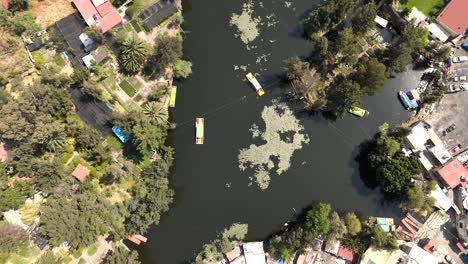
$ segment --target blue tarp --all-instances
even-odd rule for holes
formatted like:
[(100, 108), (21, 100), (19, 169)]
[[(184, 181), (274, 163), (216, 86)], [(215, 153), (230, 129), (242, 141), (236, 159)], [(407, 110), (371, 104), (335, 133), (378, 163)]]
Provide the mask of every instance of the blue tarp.
[(120, 140), (124, 143), (126, 143), (130, 137), (130, 136), (122, 131), (120, 127), (115, 126), (111, 128), (114, 133), (119, 139)]
[(284, 261), (280, 259), (275, 259), (275, 263), (278, 264), (284, 264)]

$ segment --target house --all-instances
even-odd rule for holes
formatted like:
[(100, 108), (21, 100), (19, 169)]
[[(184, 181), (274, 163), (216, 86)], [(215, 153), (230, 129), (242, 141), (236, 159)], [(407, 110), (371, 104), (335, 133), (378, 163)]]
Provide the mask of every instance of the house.
[(409, 144), (411, 148), (414, 152), (422, 151), (426, 150), (427, 146), (427, 145), (431, 145), (434, 144), (430, 141), (430, 137), (425, 128), (423, 123), (418, 123), (418, 124), (413, 127), (412, 126), (411, 132), (406, 138), (406, 140)]
[(150, 30), (157, 26), (159, 26), (163, 21), (171, 16), (176, 13), (179, 9), (175, 0), (160, 0), (151, 6), (142, 11), (139, 16), (139, 20), (146, 26), (146, 28)]
[(432, 254), (432, 253), (436, 252), (438, 248), (438, 244), (437, 240), (433, 238), (434, 239), (429, 239), (423, 248), (423, 249)]
[(8, 8), (8, 0), (0, 0), (0, 4), (6, 9), (8, 10), (9, 6)]
[(415, 262), (412, 263), (423, 264), (437, 264), (438, 262), (436, 257), (418, 246), (414, 245), (411, 249), (408, 255), (409, 258)]
[(91, 69), (92, 67), (92, 63), (93, 61), (97, 64), (101, 63), (104, 59), (108, 57), (108, 54), (106, 50), (101, 46), (94, 50), (89, 54), (82, 58), (83, 62), (88, 69)]
[(434, 206), (446, 212), (452, 207), (452, 203), (448, 196), (449, 195), (446, 195), (440, 187), (440, 186), (436, 184), (435, 190), (434, 190), (430, 193), (431, 197), (433, 197), (435, 201)]
[(445, 186), (452, 188), (452, 189), (460, 185), (465, 186), (467, 182), (466, 182), (468, 175), (468, 171), (463, 165), (461, 161), (455, 158), (440, 168), (435, 170), (436, 174)]
[(71, 0), (83, 18), (89, 26), (93, 26), (101, 29), (104, 34), (111, 29), (114, 28), (122, 23), (122, 19), (117, 11), (108, 0)]
[(336, 255), (336, 256), (345, 260), (348, 262), (352, 263), (356, 263), (358, 259), (358, 258), (357, 254), (350, 249), (340, 245), (339, 249)]
[(454, 37), (463, 34), (468, 27), (468, 18), (467, 14), (468, 6), (468, 1), (464, 0), (451, 0), (439, 15), (437, 18), (437, 22)]
[(90, 173), (90, 170), (84, 166), (80, 164), (78, 164), (78, 165), (72, 173), (72, 177), (73, 176), (81, 182), (84, 182), (86, 178)]
[(371, 246), (367, 250), (362, 257), (360, 263), (363, 264), (394, 264), (399, 262), (399, 259), (402, 259), (405, 255), (405, 254), (402, 250), (398, 249), (394, 251), (389, 251), (375, 248)]
[(232, 250), (230, 251), (225, 253), (226, 259), (231, 263), (237, 258), (241, 256), (242, 252), (241, 253), (241, 248), (238, 246), (237, 246)]
[(266, 256), (264, 250), (262, 241), (258, 241), (260, 242), (253, 242), (245, 243), (242, 245), (244, 253), (246, 264), (265, 264), (266, 260)]

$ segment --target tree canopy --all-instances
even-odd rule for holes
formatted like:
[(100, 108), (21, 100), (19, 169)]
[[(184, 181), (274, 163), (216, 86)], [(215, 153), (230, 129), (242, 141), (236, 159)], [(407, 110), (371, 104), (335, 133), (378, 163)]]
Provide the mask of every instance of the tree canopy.
[(360, 85), (364, 94), (373, 95), (376, 91), (380, 91), (383, 85), (388, 79), (388, 75), (386, 70), (386, 66), (380, 62), (375, 58), (370, 58), (364, 57), (359, 60), (355, 73), (352, 78)]
[(153, 52), (148, 59), (145, 65), (144, 71), (148, 75), (153, 76), (156, 74), (164, 73), (164, 69), (169, 65), (173, 64), (182, 57), (182, 39), (180, 36), (172, 37), (167, 34), (164, 34), (157, 36), (154, 43)]
[(377, 14), (377, 10), (376, 5), (373, 1), (371, 1), (359, 9), (351, 21), (352, 23), (352, 27), (354, 32), (359, 34), (363, 34), (375, 27), (375, 21), (374, 21)]
[(122, 48), (121, 53), (119, 58), (121, 63), (123, 67), (124, 72), (131, 74), (136, 73), (140, 71), (145, 61), (148, 52), (148, 48), (146, 44), (140, 39), (135, 37), (131, 37), (125, 39), (122, 44)]

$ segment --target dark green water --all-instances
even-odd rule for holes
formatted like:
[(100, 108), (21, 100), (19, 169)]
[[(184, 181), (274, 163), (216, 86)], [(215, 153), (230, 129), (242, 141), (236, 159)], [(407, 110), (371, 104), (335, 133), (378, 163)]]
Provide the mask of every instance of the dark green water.
[[(249, 130), (253, 122), (259, 124), (263, 107), (282, 95), (282, 88), (276, 85), (277, 75), (282, 74), (281, 61), (293, 55), (306, 56), (310, 49), (309, 43), (302, 38), (298, 26), (300, 17), (318, 1), (297, 0), (287, 9), (284, 1), (263, 2), (264, 9), (256, 1), (254, 15), (261, 16), (267, 22), (265, 16), (274, 13), (279, 22), (275, 27), (261, 26), (260, 36), (252, 43), (258, 47), (249, 51), (239, 39), (234, 37), (235, 31), (229, 24), (231, 13), (241, 13), (242, 1), (189, 0), (184, 7), (186, 37), (185, 42), (185, 57), (194, 63), (194, 74), (187, 80), (178, 84), (177, 106), (171, 113), (175, 122), (179, 124), (171, 139), (176, 150), (176, 160), (171, 177), (171, 181), (176, 191), (176, 198), (172, 209), (162, 217), (160, 224), (150, 230), (148, 243), (139, 247), (143, 263), (183, 263), (194, 256), (203, 244), (215, 238), (217, 233), (234, 222), (243, 222), (249, 225), (248, 240), (263, 239), (279, 226), (294, 216), (294, 210), (298, 210), (315, 199), (330, 203), (335, 209), (357, 211), (364, 215), (390, 216), (399, 214), (397, 208), (381, 204), (379, 192), (367, 189), (360, 179), (354, 159), (359, 143), (374, 134), (378, 126), (385, 122), (392, 124), (400, 123), (408, 117), (395, 95), (401, 89), (406, 90), (417, 85), (420, 72), (409, 72), (389, 81), (380, 93), (364, 99), (362, 107), (370, 111), (371, 115), (363, 120), (349, 116), (337, 122), (329, 122), (318, 116), (298, 115), (310, 138), (310, 144), (293, 154), (291, 168), (281, 176), (273, 176), (268, 190), (262, 191), (255, 186), (248, 187), (250, 174), (239, 172), (237, 161), (239, 150), (253, 144)], [(258, 99), (244, 79), (244, 71), (234, 71), (234, 65), (249, 65), (248, 71), (261, 73), (260, 81), (266, 88), (266, 95)], [(195, 117), (205, 117), (205, 146), (195, 146), (193, 137)], [(256, 65), (257, 56), (271, 54), (266, 62)]]

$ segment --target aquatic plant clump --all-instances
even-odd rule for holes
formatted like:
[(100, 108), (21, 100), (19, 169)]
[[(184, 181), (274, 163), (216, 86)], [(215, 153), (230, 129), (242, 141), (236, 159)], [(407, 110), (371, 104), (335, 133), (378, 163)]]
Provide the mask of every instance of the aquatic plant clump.
[(261, 17), (253, 17), (253, 2), (243, 4), (242, 12), (240, 15), (233, 13), (231, 16), (230, 25), (232, 26), (236, 25), (238, 32), (235, 37), (240, 37), (241, 41), (247, 44), (255, 40), (259, 35), (259, 30), (258, 28), (261, 22)]
[[(303, 132), (304, 128), (299, 124), (299, 120), (294, 116), (292, 110), (284, 103), (279, 103), (274, 101), (272, 106), (266, 106), (262, 112), (262, 118), (265, 124), (265, 130), (261, 131), (257, 125), (253, 124), (250, 130), (252, 133), (253, 138), (259, 137), (267, 142), (262, 145), (251, 144), (248, 148), (241, 149), (238, 158), (240, 171), (245, 171), (248, 167), (255, 171), (254, 179), (258, 186), (263, 190), (267, 189), (270, 183), (272, 170), (276, 168), (276, 173), (280, 175), (289, 169), (291, 158), (295, 151), (301, 149), (304, 145), (309, 143), (309, 137)], [(281, 138), (281, 134), (292, 132), (293, 136), (285, 141)], [(276, 167), (273, 158), (278, 161)]]

